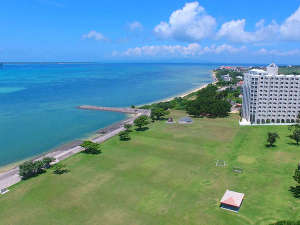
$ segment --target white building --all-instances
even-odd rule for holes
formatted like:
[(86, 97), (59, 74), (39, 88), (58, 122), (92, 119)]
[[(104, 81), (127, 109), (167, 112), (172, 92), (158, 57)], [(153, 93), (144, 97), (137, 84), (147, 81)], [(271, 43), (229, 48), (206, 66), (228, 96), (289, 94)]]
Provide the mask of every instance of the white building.
[(300, 75), (278, 75), (278, 67), (273, 63), (268, 66), (266, 71), (259, 69), (253, 69), (244, 74), (243, 95), (243, 103), (242, 114), (243, 118), (240, 124), (242, 125), (269, 124), (282, 124), (295, 123), (300, 110)]
[(225, 75), (223, 75), (222, 78), (224, 81), (229, 82), (232, 80), (229, 74)]

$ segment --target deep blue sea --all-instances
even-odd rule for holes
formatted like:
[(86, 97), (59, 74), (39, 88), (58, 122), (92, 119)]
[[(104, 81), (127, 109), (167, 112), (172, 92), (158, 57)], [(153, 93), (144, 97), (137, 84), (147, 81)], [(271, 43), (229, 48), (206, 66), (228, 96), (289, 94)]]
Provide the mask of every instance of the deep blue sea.
[(125, 115), (118, 113), (80, 110), (75, 107), (85, 104), (104, 106), (122, 106), (139, 105), (170, 97), (197, 87), (203, 84), (211, 82), (211, 71), (216, 65), (192, 64), (5, 64), (0, 71), (0, 166), (4, 165), (43, 153), (73, 140), (87, 137), (97, 130), (125, 118)]

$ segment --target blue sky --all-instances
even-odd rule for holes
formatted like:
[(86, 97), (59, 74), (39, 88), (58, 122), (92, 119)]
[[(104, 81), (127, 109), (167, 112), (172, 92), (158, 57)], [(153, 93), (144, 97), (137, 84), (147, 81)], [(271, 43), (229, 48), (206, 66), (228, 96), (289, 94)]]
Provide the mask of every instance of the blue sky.
[(143, 0), (84, 0), (12, 0), (1, 2), (0, 27), (0, 61), (87, 61), (110, 62), (210, 62), (245, 63), (267, 63), (271, 61), (288, 64), (300, 64), (300, 0), (294, 0), (276, 1), (272, 0), (204, 0), (194, 1), (172, 0)]

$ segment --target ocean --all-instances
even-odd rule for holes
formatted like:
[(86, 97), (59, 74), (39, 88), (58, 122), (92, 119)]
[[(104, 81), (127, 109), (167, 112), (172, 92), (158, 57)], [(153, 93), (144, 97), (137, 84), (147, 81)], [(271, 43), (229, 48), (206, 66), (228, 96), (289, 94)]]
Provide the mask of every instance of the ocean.
[(0, 70), (0, 167), (8, 164), (35, 156), (74, 140), (87, 138), (99, 129), (124, 119), (126, 115), (120, 113), (82, 110), (75, 108), (80, 105), (93, 105), (118, 107), (145, 104), (179, 94), (212, 81), (211, 70), (217, 65), (206, 64), (115, 64), (85, 63), (87, 64), (5, 64)]

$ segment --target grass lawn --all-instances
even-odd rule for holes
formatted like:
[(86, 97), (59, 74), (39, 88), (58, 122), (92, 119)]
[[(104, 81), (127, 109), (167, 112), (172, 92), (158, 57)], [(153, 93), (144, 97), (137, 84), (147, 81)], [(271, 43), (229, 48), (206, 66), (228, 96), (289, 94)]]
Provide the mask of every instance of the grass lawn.
[[(120, 142), (118, 137), (114, 137), (102, 145), (103, 154), (97, 155), (78, 154), (64, 161), (70, 172), (62, 175), (54, 175), (50, 171), (37, 177), (22, 182), (12, 187), (10, 192), (0, 198), (0, 225), (51, 224), (72, 224), (135, 225), (139, 224), (152, 225), (182, 225), (205, 224), (213, 225), (266, 224), (277, 220), (288, 219), (295, 220), (300, 219), (300, 200), (293, 197), (289, 190), (289, 186), (295, 186), (292, 176), (300, 158), (300, 147), (294, 145), (287, 136), (289, 132), (287, 128), (278, 126), (245, 127), (239, 128), (236, 116), (223, 119), (194, 119), (195, 123), (191, 125), (167, 124), (163, 121), (151, 124), (149, 131), (131, 132), (132, 140), (128, 142)], [(245, 193), (245, 199), (239, 213), (230, 212), (219, 208), (219, 201), (226, 189)], [(280, 138), (273, 149), (265, 147), (267, 131), (275, 131), (279, 133)], [(216, 160), (226, 160), (227, 167), (216, 167)], [(173, 116), (177, 119), (185, 114), (179, 111), (172, 111)], [(235, 166), (243, 169), (243, 173), (237, 174), (232, 171)]]

